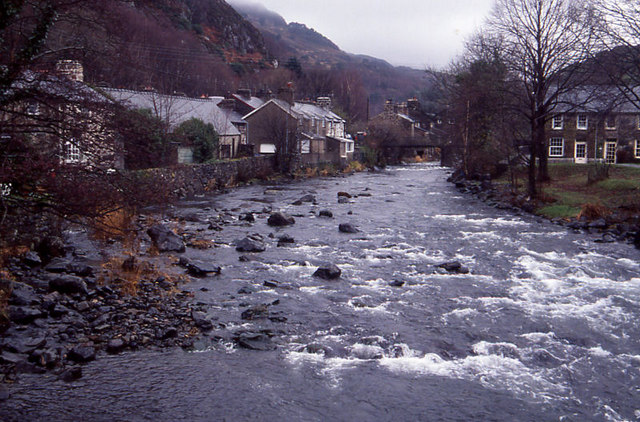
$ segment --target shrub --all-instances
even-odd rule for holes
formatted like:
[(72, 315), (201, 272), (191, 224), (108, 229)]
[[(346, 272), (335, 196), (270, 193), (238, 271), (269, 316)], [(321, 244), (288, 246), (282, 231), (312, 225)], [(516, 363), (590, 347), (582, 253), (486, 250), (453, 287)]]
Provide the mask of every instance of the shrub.
[(584, 218), (590, 221), (606, 217), (611, 214), (611, 210), (600, 204), (596, 204), (588, 203), (583, 205), (581, 210), (577, 218)]

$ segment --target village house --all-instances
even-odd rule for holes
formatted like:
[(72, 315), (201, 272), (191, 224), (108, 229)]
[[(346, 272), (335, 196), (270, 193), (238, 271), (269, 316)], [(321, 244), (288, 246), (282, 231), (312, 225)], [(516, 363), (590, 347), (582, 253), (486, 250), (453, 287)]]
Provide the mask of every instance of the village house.
[(84, 74), (82, 65), (76, 60), (62, 60), (57, 62), (54, 70), (24, 71), (8, 91), (1, 94), (9, 99), (16, 92), (30, 92), (28, 100), (9, 102), (0, 112), (1, 133), (0, 138), (5, 139), (15, 136), (30, 138), (44, 148), (53, 148), (51, 154), (58, 157), (62, 165), (81, 165), (104, 169), (124, 169), (124, 160), (120, 143), (107, 122), (111, 101), (105, 96), (84, 83)]
[[(293, 89), (289, 87), (279, 91), (278, 98), (271, 99), (263, 103), (242, 118), (247, 121), (250, 141), (254, 146), (256, 154), (275, 154), (279, 152), (299, 157), (301, 164), (314, 164), (324, 162), (330, 162), (337, 163), (350, 161), (353, 157), (354, 147), (354, 141), (346, 136), (345, 120), (331, 111), (331, 99), (327, 97), (319, 97), (316, 102), (296, 102), (293, 98)], [(248, 98), (244, 97), (243, 103), (247, 103)]]
[(609, 164), (622, 163), (640, 163), (640, 110), (630, 102), (622, 99), (616, 87), (592, 89), (588, 87), (583, 88), (565, 96), (555, 109), (556, 113), (545, 126), (548, 144), (548, 156), (550, 161), (561, 161), (582, 164), (595, 161), (601, 161)]
[[(104, 88), (105, 93), (126, 107), (134, 109), (147, 109), (167, 124), (170, 130), (174, 130), (182, 123), (191, 119), (199, 119), (208, 124), (212, 124), (219, 136), (218, 158), (234, 158), (239, 155), (243, 146), (247, 144), (247, 125), (240, 114), (236, 112), (234, 102), (221, 97), (190, 98), (182, 96), (161, 94), (151, 91), (137, 91), (121, 89)], [(191, 146), (183, 145), (178, 148), (178, 162), (186, 164), (192, 163), (193, 159)]]

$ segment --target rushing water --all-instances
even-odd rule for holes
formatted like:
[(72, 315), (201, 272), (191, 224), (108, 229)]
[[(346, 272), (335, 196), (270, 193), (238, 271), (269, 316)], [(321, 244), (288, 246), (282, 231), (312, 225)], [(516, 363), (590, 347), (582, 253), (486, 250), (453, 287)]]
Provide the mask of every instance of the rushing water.
[[(201, 201), (181, 204), (184, 212), (197, 211), (204, 220), (223, 212), (230, 224), (221, 233), (208, 234), (218, 247), (208, 250), (189, 250), (186, 256), (223, 265), (223, 275), (186, 284), (222, 328), (213, 332), (197, 352), (135, 353), (101, 359), (86, 366), (83, 379), (70, 384), (28, 375), (12, 388), (12, 397), (0, 411), (9, 420), (140, 420), (417, 421), (485, 420), (508, 421), (619, 421), (640, 419), (640, 252), (631, 246), (594, 244), (591, 238), (530, 216), (514, 216), (457, 193), (446, 181), (447, 170), (427, 165), (416, 165), (340, 179), (316, 179), (279, 187), (249, 187)], [(234, 348), (231, 333), (240, 330), (268, 330), (278, 347), (265, 352)], [(233, 241), (256, 232), (267, 238), (268, 250), (247, 262), (240, 262)], [(278, 208), (298, 216), (293, 227), (275, 230), (267, 226), (265, 208)], [(340, 281), (326, 281), (311, 277), (317, 265), (326, 261), (336, 263), (343, 271)], [(268, 308), (275, 318), (243, 321), (239, 314), (250, 305), (276, 302)], [(472, 271), (466, 275), (438, 274), (433, 265), (457, 259)], [(279, 249), (269, 234), (294, 236), (297, 244)], [(238, 214), (257, 211), (257, 221), (251, 225), (237, 221)], [(315, 194), (318, 204), (289, 205), (305, 194)], [(356, 225), (362, 233), (342, 234), (337, 224), (346, 222)], [(358, 196), (345, 205), (336, 203), (339, 190)], [(314, 216), (320, 209), (333, 210), (334, 220)], [(264, 287), (266, 280), (278, 280), (278, 288)], [(249, 285), (254, 294), (238, 294), (238, 290)], [(388, 285), (394, 279), (406, 283), (401, 288)], [(192, 230), (207, 225), (190, 222)]]

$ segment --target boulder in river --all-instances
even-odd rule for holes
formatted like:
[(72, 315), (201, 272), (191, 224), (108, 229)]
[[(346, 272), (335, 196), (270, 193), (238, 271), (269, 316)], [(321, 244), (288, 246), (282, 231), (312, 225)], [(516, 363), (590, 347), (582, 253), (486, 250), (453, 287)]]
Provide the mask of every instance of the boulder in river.
[(96, 356), (96, 351), (94, 347), (89, 345), (79, 345), (70, 350), (68, 354), (69, 359), (75, 362), (82, 363), (89, 362), (95, 360)]
[(332, 218), (333, 218), (333, 214), (332, 211), (328, 210), (321, 210), (318, 215), (319, 217)]
[(185, 267), (190, 275), (194, 277), (203, 278), (211, 274), (220, 274), (222, 271), (221, 267), (207, 264), (195, 261), (186, 264)]
[(458, 261), (451, 261), (453, 262), (448, 262), (437, 265), (434, 267), (443, 269), (449, 273), (456, 274), (467, 274), (470, 272), (468, 268), (464, 266)]
[(70, 275), (65, 275), (52, 279), (49, 283), (49, 287), (52, 291), (56, 291), (61, 293), (65, 293), (69, 294), (78, 293), (86, 294), (88, 290), (86, 284), (82, 278)]
[(178, 252), (180, 253), (185, 252), (186, 248), (185, 244), (181, 237), (176, 234), (166, 226), (161, 224), (157, 224), (147, 230), (147, 234), (151, 237), (153, 243), (160, 252)]
[(341, 233), (345, 233), (352, 234), (359, 233), (359, 231), (356, 227), (349, 223), (343, 223), (339, 225), (339, 230)]
[(246, 237), (236, 243), (236, 251), (241, 252), (255, 253), (264, 252), (266, 248), (265, 244), (261, 241), (257, 239), (250, 237)]
[(331, 280), (339, 278), (341, 275), (341, 269), (334, 264), (326, 264), (321, 266), (314, 272), (313, 276), (327, 280)]
[(268, 221), (268, 225), (276, 227), (281, 227), (289, 225), (293, 225), (295, 223), (295, 219), (291, 216), (285, 213), (277, 211), (279, 212), (274, 212), (269, 216)]
[(251, 350), (262, 351), (268, 351), (276, 349), (276, 346), (268, 335), (263, 333), (249, 332), (243, 332), (236, 335), (234, 339), (240, 347)]

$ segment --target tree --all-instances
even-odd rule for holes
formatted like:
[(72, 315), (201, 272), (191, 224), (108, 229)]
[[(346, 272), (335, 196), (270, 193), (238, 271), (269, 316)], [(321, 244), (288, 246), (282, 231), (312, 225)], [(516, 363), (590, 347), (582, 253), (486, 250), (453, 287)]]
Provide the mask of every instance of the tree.
[(150, 109), (130, 110), (119, 106), (114, 114), (113, 120), (125, 154), (125, 167), (130, 170), (134, 170), (163, 167), (173, 163), (173, 149), (170, 144), (167, 123), (158, 117)]
[[(531, 197), (537, 197), (537, 180), (544, 181), (549, 179), (547, 164), (547, 152), (548, 144), (545, 133), (545, 125), (552, 117), (559, 97), (584, 83), (586, 76), (580, 66), (576, 66), (589, 56), (595, 41), (594, 33), (596, 12), (587, 2), (576, 0), (498, 0), (488, 24), (488, 31), (502, 43), (504, 60), (508, 70), (516, 77), (520, 84), (516, 96), (524, 95), (523, 110), (531, 129), (528, 179), (528, 192)], [(536, 164), (539, 159), (538, 175), (536, 173)]]
[(213, 158), (217, 158), (218, 146), (218, 141), (219, 137), (212, 124), (207, 124), (198, 118), (193, 118), (180, 124), (174, 132), (174, 134), (178, 139), (187, 143), (193, 146), (193, 154), (194, 162), (199, 163), (203, 163)]

